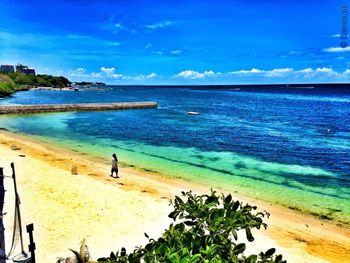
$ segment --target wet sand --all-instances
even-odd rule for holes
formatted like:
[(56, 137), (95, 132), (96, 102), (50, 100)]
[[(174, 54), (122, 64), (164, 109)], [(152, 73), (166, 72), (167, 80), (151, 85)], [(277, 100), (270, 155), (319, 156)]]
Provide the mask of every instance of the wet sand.
[[(34, 235), (37, 248), (36, 253), (39, 262), (55, 262), (56, 258), (71, 256), (70, 248), (78, 250), (80, 241), (85, 237), (93, 259), (108, 255), (124, 246), (129, 252), (136, 246), (147, 243), (144, 232), (157, 239), (171, 221), (167, 216), (170, 211), (169, 200), (184, 190), (192, 190), (197, 193), (206, 193), (210, 191), (210, 186), (197, 185), (183, 180), (169, 178), (127, 167), (120, 167), (120, 179), (109, 178), (110, 165), (107, 161), (64, 149), (5, 131), (0, 131), (0, 166), (4, 168), (5, 175), (11, 175), (10, 163), (14, 162), (16, 167), (18, 188), (21, 199), (21, 208), (24, 225), (34, 223)], [(272, 214), (266, 221), (269, 229), (254, 232), (256, 240), (248, 246), (247, 253), (264, 251), (271, 247), (276, 247), (278, 253), (282, 253), (289, 262), (350, 262), (350, 228), (337, 226), (331, 222), (306, 215), (294, 210), (240, 196), (234, 195), (239, 200), (257, 205), (259, 210), (267, 210)], [(6, 191), (4, 211), (8, 213), (5, 218), (7, 250), (9, 249), (13, 219), (14, 201), (12, 179), (5, 177)], [(25, 249), (27, 247), (28, 237), (24, 230)], [(74, 165), (78, 174), (72, 176), (71, 171)]]

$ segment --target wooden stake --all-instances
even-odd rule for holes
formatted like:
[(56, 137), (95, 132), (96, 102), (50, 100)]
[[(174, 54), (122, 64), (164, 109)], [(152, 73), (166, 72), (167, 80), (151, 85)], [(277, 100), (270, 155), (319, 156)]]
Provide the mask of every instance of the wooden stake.
[(5, 263), (6, 261), (5, 242), (5, 236), (4, 232), (5, 230), (3, 222), (3, 214), (4, 198), (5, 194), (4, 183), (4, 178), (3, 169), (4, 168), (0, 167), (0, 263)]

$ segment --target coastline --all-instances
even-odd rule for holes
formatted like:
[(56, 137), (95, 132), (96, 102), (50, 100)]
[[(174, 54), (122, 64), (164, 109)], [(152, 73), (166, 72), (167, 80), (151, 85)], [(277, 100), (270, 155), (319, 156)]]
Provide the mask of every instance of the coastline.
[[(184, 190), (192, 190), (199, 193), (209, 192), (210, 187), (140, 171), (127, 167), (121, 167), (121, 178), (116, 180), (109, 177), (109, 163), (103, 160), (34, 140), (24, 136), (0, 130), (0, 138), (1, 166), (5, 167), (5, 174), (10, 175), (9, 162), (15, 162), (22, 205), (23, 225), (34, 222), (34, 235), (37, 246), (38, 258), (54, 260), (59, 256), (64, 257), (70, 255), (69, 248), (76, 249), (81, 239), (86, 237), (92, 256), (96, 259), (124, 246), (130, 250), (146, 241), (142, 233), (146, 232), (152, 237), (158, 237), (171, 221), (166, 217), (171, 209), (168, 205), (170, 198)], [(259, 206), (257, 210), (266, 210), (271, 213), (270, 219), (266, 220), (269, 227), (266, 231), (261, 230), (255, 233), (256, 240), (252, 243), (255, 253), (275, 246), (278, 253), (282, 253), (289, 262), (350, 262), (346, 257), (350, 254), (350, 229), (346, 227), (339, 227), (330, 222), (318, 219), (300, 212), (234, 194), (234, 198)], [(8, 184), (5, 200), (12, 200), (10, 187)], [(71, 175), (70, 171), (73, 165), (77, 166), (78, 175)], [(7, 201), (4, 211), (12, 211), (11, 204)], [(20, 150), (11, 150), (11, 145), (16, 145)], [(11, 231), (7, 231), (5, 235), (8, 240)], [(25, 157), (18, 156), (23, 153)], [(9, 224), (5, 229), (10, 229)]]

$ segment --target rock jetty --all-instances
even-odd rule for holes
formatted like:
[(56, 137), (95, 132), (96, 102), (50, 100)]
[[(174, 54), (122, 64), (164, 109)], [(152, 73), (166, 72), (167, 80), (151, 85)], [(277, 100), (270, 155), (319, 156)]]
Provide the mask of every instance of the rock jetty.
[(83, 111), (100, 111), (121, 110), (130, 109), (153, 108), (157, 108), (157, 102), (124, 102), (122, 103), (92, 103), (70, 104), (46, 104), (24, 105), (0, 105), (0, 114), (22, 114), (35, 113), (58, 112)]

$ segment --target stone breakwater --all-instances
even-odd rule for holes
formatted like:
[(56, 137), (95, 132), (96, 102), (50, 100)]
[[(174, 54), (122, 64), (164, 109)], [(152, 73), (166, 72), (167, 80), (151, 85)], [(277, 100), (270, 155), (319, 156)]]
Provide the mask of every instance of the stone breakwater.
[(132, 109), (153, 108), (157, 108), (157, 102), (124, 102), (122, 103), (90, 103), (68, 104), (46, 104), (24, 105), (6, 105), (0, 106), (0, 114), (22, 114), (35, 113), (58, 112), (81, 111), (100, 111), (119, 110)]

